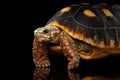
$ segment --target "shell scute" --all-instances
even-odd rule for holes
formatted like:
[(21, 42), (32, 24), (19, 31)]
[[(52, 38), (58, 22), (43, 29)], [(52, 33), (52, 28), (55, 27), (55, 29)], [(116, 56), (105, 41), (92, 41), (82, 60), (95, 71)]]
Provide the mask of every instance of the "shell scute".
[(79, 40), (85, 41), (85, 42), (94, 46), (102, 47), (109, 46), (113, 47), (118, 46), (120, 46), (120, 14), (120, 5), (109, 5), (105, 4), (91, 5), (87, 5), (82, 4), (78, 5), (71, 5), (68, 7), (64, 8), (59, 11), (50, 19), (46, 25), (54, 25), (60, 28), (65, 31), (71, 36)]

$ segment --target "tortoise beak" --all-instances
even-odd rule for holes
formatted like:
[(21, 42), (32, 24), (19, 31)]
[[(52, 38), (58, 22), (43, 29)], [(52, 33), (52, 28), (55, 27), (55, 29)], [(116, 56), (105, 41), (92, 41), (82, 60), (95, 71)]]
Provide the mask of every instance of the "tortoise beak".
[(37, 37), (39, 33), (39, 30), (37, 29), (35, 30), (34, 31), (34, 36)]

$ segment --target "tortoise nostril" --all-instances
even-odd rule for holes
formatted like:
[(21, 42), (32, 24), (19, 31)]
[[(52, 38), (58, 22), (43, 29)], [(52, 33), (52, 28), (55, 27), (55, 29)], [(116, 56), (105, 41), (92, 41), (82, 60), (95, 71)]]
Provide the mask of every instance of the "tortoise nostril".
[(46, 29), (44, 30), (43, 31), (44, 34), (49, 33), (49, 30)]

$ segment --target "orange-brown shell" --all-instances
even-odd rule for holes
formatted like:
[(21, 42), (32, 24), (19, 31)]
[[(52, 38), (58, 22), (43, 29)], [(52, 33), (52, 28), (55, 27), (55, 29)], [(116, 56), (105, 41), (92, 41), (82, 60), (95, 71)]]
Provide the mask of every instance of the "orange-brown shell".
[(79, 40), (85, 41), (87, 43), (92, 45), (93, 46), (102, 47), (100, 48), (109, 47), (120, 47), (120, 5), (115, 5), (99, 4), (95, 5), (83, 4), (75, 4), (64, 8), (59, 11), (50, 19), (46, 25), (50, 25), (56, 26), (60, 28), (74, 38), (75, 38)]

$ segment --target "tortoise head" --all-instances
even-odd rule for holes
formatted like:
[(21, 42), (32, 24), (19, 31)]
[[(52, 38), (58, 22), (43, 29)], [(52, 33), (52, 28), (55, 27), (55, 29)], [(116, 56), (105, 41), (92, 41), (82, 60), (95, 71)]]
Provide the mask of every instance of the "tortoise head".
[(38, 29), (34, 30), (34, 34), (35, 38), (37, 38), (39, 42), (45, 42), (54, 43), (58, 43), (59, 41), (59, 39), (60, 29), (55, 26), (44, 26), (46, 27), (36, 28)]

